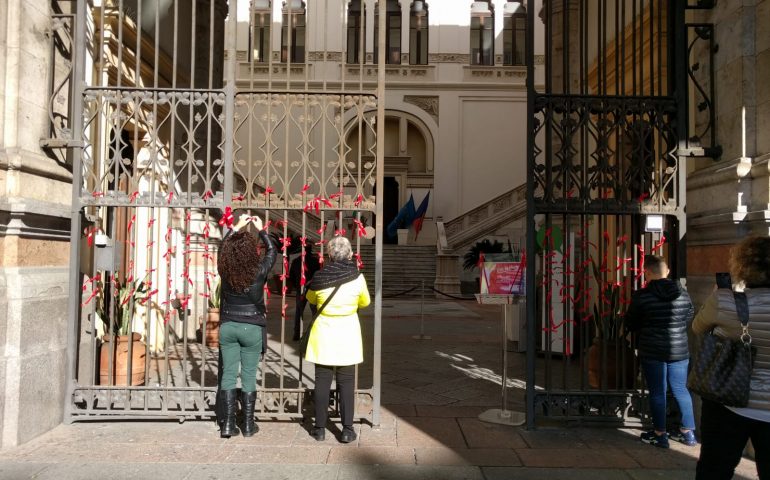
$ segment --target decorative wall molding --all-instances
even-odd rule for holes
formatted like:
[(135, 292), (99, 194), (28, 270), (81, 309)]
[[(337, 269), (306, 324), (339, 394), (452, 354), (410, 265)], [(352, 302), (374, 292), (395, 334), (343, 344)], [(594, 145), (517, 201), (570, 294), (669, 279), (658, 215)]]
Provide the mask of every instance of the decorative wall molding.
[[(330, 51), (326, 52), (325, 59), (326, 61), (337, 62), (341, 62), (343, 57), (342, 52), (336, 51)], [(308, 61), (324, 61), (324, 51), (309, 51), (307, 57)]]
[(435, 53), (433, 54), (429, 54), (429, 63), (451, 63), (470, 64), (470, 54), (461, 54), (439, 53)]
[(0, 236), (20, 236), (28, 238), (60, 240), (70, 242), (70, 215), (69, 207), (64, 205), (24, 198), (10, 198), (0, 203)]
[(427, 96), (409, 95), (405, 95), (403, 101), (406, 103), (414, 105), (428, 113), (435, 120), (437, 125), (439, 122), (439, 96)]

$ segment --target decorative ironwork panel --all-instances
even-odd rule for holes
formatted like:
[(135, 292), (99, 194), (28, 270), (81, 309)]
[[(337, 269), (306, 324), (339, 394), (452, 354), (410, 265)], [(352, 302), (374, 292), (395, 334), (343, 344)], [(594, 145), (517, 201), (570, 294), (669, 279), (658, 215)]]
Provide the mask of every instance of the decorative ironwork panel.
[(718, 49), (715, 40), (714, 24), (689, 23), (687, 27), (689, 35), (687, 73), (689, 78), (688, 91), (694, 99), (695, 110), (694, 115), (694, 131), (690, 132), (686, 139), (685, 155), (700, 157), (709, 157), (715, 160), (720, 159), (722, 152), (722, 147), (717, 143), (715, 93), (715, 66), (714, 57)]
[[(221, 139), (224, 126), (224, 114), (225, 94), (220, 91), (203, 91), (120, 88), (87, 89), (84, 96), (85, 144), (82, 166), (82, 190), (81, 201), (83, 205), (202, 206), (222, 206), (224, 177), (223, 143)], [(148, 178), (148, 184), (140, 189), (141, 178)], [(134, 147), (139, 144), (143, 145), (141, 151)], [(143, 132), (140, 138), (137, 129)]]
[(581, 212), (611, 213), (670, 212), (677, 208), (678, 186), (675, 180), (679, 174), (676, 137), (676, 123), (677, 105), (673, 99), (664, 97), (619, 97), (540, 95), (535, 100), (535, 112), (534, 135), (540, 138), (547, 137), (547, 147), (535, 146), (534, 186), (536, 207), (539, 212)]
[(235, 97), (236, 117), (234, 159), (234, 205), (251, 208), (274, 208), (301, 209), (319, 214), (322, 209), (345, 210), (374, 210), (373, 188), (376, 179), (375, 142), (365, 151), (353, 151), (347, 140), (351, 130), (357, 128), (373, 138), (376, 134), (374, 123), (377, 104), (376, 97), (370, 94), (311, 93), (290, 92), (268, 93), (252, 93), (242, 92)]

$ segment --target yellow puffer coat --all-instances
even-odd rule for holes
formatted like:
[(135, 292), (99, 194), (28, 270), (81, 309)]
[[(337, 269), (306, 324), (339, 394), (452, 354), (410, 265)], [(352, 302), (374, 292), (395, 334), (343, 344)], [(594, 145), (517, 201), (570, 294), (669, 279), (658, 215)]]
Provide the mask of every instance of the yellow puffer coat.
[[(370, 305), (370, 297), (363, 274), (354, 280), (343, 284), (315, 321), (309, 336), (305, 359), (316, 364), (335, 366), (353, 365), (363, 362), (363, 352), (361, 330), (357, 310)], [(308, 290), (306, 297), (309, 302), (320, 307), (332, 293), (333, 287), (317, 291)]]

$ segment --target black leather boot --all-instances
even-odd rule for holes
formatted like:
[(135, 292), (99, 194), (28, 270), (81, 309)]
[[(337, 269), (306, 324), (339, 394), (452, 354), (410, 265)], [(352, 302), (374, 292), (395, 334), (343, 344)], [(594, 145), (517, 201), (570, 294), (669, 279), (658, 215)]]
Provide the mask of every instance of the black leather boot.
[(236, 423), (237, 397), (237, 390), (235, 389), (222, 391), (222, 396), (224, 400), (224, 411), (225, 417), (223, 425), (220, 431), (220, 436), (223, 438), (229, 438), (232, 436), (237, 436), (239, 433)]
[(242, 430), (243, 437), (248, 437), (252, 436), (259, 431), (254, 418), (255, 405), (257, 396), (257, 391), (253, 392), (242, 392), (241, 397), (241, 403), (244, 420), (244, 424)]
[(225, 413), (224, 404), (225, 402), (222, 390), (218, 389), (216, 394), (215, 407), (215, 411), (217, 424), (219, 429), (221, 430), (225, 422)]

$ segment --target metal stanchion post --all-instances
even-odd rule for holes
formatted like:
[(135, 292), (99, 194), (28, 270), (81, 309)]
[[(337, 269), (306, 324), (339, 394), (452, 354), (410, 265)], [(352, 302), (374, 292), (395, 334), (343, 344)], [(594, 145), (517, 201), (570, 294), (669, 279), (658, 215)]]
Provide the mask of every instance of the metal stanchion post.
[[(521, 412), (513, 411), (507, 409), (507, 341), (508, 337), (507, 324), (507, 304), (513, 303), (513, 296), (509, 295), (478, 295), (480, 303), (501, 303), (502, 311), (502, 358), (501, 381), (501, 400), (502, 404), (500, 409), (489, 409), (479, 415), (479, 420), (486, 422), (515, 426), (519, 426), (525, 423), (526, 419), (525, 414)], [(519, 303), (517, 298), (515, 303)]]
[(421, 280), (421, 292), (420, 315), (420, 335), (413, 336), (414, 339), (425, 340), (430, 340), (433, 338), (430, 336), (426, 336), (424, 333), (424, 293), (425, 289), (424, 286), (424, 280)]

